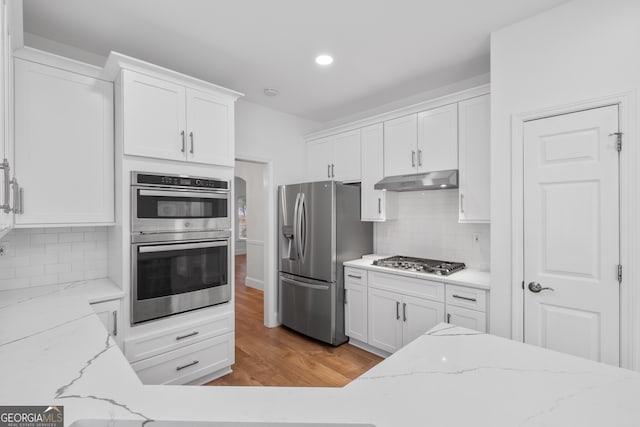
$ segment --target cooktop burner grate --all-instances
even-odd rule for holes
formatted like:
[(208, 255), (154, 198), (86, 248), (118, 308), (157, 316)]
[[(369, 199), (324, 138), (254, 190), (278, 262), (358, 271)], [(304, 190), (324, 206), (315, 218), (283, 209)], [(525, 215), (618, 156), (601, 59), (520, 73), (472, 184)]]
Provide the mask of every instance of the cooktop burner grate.
[(374, 265), (379, 266), (403, 270), (436, 274), (445, 276), (461, 270), (467, 266), (463, 263), (419, 258), (400, 256), (391, 256), (393, 257), (384, 258), (372, 261)]

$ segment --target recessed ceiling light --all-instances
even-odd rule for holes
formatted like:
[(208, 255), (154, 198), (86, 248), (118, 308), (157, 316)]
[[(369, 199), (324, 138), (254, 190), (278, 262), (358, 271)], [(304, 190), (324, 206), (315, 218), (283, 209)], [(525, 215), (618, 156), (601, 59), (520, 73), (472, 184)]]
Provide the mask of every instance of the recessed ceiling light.
[(266, 88), (265, 90), (264, 88), (264, 93), (266, 96), (273, 97), (277, 96), (279, 93), (280, 92), (276, 89), (274, 88)]
[(318, 55), (315, 60), (315, 61), (318, 65), (322, 65), (324, 66), (329, 65), (333, 62), (333, 58), (329, 55)]

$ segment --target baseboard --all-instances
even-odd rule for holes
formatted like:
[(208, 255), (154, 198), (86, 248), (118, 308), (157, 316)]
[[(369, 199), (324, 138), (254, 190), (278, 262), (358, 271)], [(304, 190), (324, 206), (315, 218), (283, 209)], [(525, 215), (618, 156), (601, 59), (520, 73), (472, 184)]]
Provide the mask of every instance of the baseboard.
[(257, 279), (253, 278), (247, 276), (245, 279), (245, 284), (249, 287), (263, 291), (264, 289), (264, 281), (262, 280)]
[(386, 359), (388, 357), (392, 354), (382, 350), (374, 347), (368, 344), (358, 340), (351, 338), (350, 337), (348, 343), (354, 346), (371, 353), (379, 356)]

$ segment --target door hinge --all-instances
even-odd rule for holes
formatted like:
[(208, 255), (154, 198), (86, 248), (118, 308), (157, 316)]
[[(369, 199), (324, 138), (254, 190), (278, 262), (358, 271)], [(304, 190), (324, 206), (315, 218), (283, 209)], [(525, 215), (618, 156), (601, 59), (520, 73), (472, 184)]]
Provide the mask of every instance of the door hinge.
[(620, 264), (618, 265), (617, 274), (617, 279), (620, 285), (622, 282), (622, 265)]
[(622, 138), (623, 132), (614, 132), (616, 133), (611, 133), (610, 136), (616, 136), (616, 148), (618, 152), (621, 152), (622, 148)]

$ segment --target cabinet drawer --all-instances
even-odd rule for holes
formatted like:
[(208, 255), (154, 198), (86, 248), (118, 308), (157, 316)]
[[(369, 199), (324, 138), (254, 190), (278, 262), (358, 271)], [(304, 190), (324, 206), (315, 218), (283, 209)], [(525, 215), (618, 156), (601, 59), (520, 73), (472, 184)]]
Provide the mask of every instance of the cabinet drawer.
[(353, 284), (357, 285), (366, 286), (367, 284), (367, 271), (362, 269), (358, 269), (349, 267), (345, 267), (344, 272), (345, 286), (347, 289), (349, 284)]
[(486, 291), (477, 289), (453, 285), (446, 285), (446, 304), (486, 312)]
[(179, 348), (197, 342), (233, 331), (234, 327), (234, 323), (233, 312), (228, 312), (203, 321), (184, 324), (174, 328), (160, 331), (131, 339), (126, 341), (125, 350), (125, 355), (130, 362), (134, 362)]
[(137, 362), (131, 365), (143, 384), (185, 384), (234, 364), (234, 346), (233, 333), (221, 336), (209, 339), (190, 345)]
[(444, 302), (444, 292), (445, 284), (429, 280), (416, 278), (393, 274), (374, 272), (370, 271), (368, 275), (368, 286), (390, 291), (395, 292), (399, 292), (403, 294), (440, 302)]
[(486, 313), (454, 306), (447, 306), (447, 310), (446, 321), (457, 326), (486, 333)]

